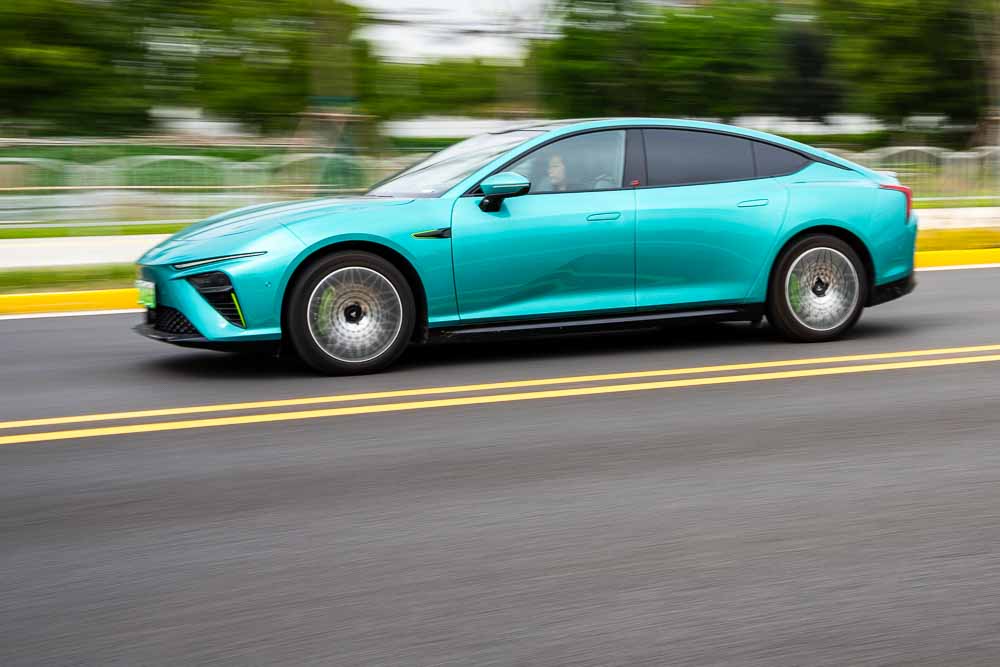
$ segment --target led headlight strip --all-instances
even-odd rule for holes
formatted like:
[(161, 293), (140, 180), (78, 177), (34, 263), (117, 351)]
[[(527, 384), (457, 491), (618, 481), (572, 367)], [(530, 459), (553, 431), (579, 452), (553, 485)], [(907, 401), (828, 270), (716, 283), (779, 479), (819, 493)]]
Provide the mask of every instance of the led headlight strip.
[(220, 256), (196, 260), (187, 261), (173, 264), (173, 268), (177, 270), (183, 270), (197, 267), (221, 261), (246, 258), (264, 255), (267, 251), (254, 252)]

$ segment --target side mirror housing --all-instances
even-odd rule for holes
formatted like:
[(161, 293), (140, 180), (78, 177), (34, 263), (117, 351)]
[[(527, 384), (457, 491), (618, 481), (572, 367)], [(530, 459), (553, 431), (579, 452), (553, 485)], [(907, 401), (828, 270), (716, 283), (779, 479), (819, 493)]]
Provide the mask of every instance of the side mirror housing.
[(497, 212), (504, 198), (524, 195), (530, 191), (531, 183), (527, 178), (515, 172), (502, 172), (492, 175), (481, 182), (480, 187), (485, 197), (479, 203), (479, 208), (485, 212)]

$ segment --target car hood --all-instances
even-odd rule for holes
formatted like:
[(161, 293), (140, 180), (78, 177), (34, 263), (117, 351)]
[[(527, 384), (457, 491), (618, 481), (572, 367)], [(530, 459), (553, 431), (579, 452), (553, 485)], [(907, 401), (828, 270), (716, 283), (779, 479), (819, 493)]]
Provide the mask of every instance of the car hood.
[(364, 197), (348, 198), (327, 198), (302, 201), (272, 203), (241, 208), (214, 216), (183, 229), (151, 249), (139, 259), (139, 264), (153, 264), (185, 261), (255, 249), (256, 242), (297, 222), (322, 217), (336, 218), (344, 214), (356, 213), (370, 209), (404, 205), (413, 200), (407, 199)]
[(328, 198), (303, 201), (283, 202), (252, 206), (217, 215), (190, 226), (171, 237), (170, 241), (179, 242), (219, 238), (219, 237), (266, 232), (279, 225), (286, 225), (306, 219), (333, 214), (353, 212), (379, 207), (404, 205), (413, 199), (399, 199), (364, 197), (354, 198)]

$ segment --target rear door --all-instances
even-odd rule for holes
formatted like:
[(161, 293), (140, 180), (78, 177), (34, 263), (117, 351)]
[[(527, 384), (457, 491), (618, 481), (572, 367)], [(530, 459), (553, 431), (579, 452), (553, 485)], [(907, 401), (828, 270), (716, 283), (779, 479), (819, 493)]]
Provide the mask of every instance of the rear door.
[[(636, 190), (636, 228), (637, 304), (640, 308), (692, 304), (737, 303), (744, 301), (767, 258), (784, 218), (788, 197), (786, 187), (773, 178), (763, 177), (755, 165), (755, 151), (768, 152), (771, 147), (743, 137), (706, 131), (665, 129), (643, 129), (647, 171), (644, 182)], [(804, 161), (799, 155), (785, 151)]]

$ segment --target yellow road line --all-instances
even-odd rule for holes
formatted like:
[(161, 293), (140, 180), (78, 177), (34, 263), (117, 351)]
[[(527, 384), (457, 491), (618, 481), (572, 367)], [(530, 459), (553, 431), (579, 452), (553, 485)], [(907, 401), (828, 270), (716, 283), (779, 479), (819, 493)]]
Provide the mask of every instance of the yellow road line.
[(669, 369), (623, 372), (592, 375), (568, 376), (499, 382), (383, 391), (348, 394), (207, 405), (138, 410), (30, 419), (0, 422), (0, 429), (8, 429), (182, 415), (278, 408), (356, 401), (523, 388), (564, 384), (593, 383), (607, 381), (752, 370), (796, 366), (960, 354), (1000, 351), (1000, 344), (833, 356)]
[(557, 398), (600, 395), (653, 390), (811, 377), (986, 363), (1000, 361), (1000, 354), (991, 355), (885, 363), (723, 376), (550, 390), (368, 405), (279, 413), (274, 413), (93, 428), (22, 434), (0, 437), (0, 445), (191, 429), (266, 423), (449, 407), (479, 405)]

